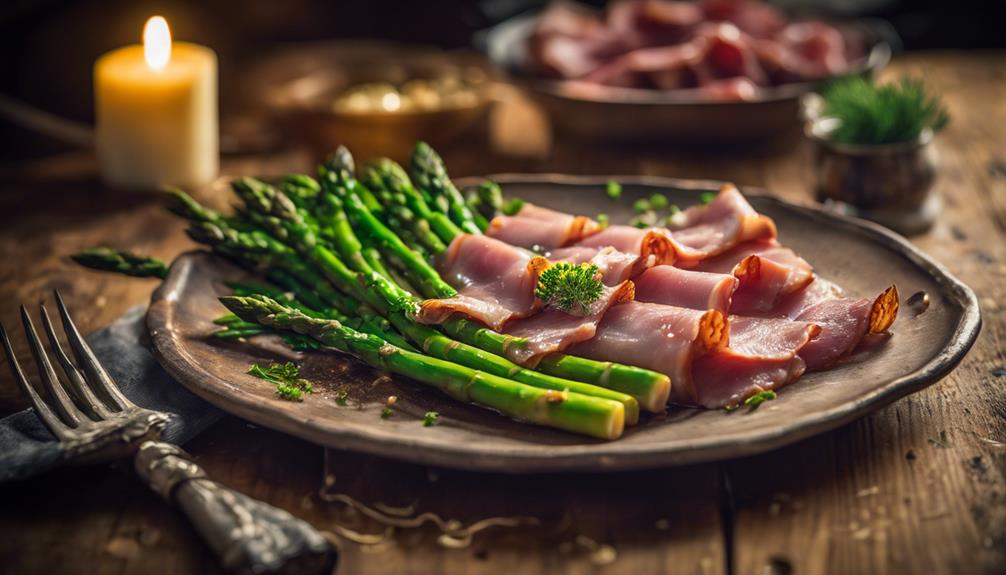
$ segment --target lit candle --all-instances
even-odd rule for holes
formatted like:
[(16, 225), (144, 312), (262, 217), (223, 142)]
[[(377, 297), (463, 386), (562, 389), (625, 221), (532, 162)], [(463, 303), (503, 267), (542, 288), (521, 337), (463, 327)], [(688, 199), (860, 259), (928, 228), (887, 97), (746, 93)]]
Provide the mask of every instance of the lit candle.
[(205, 47), (188, 43), (172, 43), (168, 24), (160, 15), (148, 19), (143, 32), (143, 45), (131, 45), (104, 54), (94, 65), (96, 112), (96, 141), (102, 174), (106, 182), (120, 187), (154, 190), (165, 184), (195, 186), (208, 183), (217, 175), (219, 164), (217, 84), (217, 62), (215, 52)]

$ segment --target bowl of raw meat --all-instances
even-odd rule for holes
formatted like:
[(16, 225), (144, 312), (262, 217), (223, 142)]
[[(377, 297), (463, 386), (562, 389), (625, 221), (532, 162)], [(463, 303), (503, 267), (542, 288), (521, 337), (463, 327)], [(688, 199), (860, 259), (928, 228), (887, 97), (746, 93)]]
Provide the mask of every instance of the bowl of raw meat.
[(558, 131), (592, 139), (710, 143), (749, 142), (800, 130), (800, 97), (825, 81), (851, 74), (871, 74), (887, 64), (897, 37), (888, 27), (867, 21), (839, 23), (787, 16), (777, 8), (756, 0), (708, 0), (696, 2), (661, 0), (623, 0), (610, 3), (604, 11), (561, 0), (540, 12), (510, 19), (487, 32), (485, 46), (489, 56), (544, 107)]

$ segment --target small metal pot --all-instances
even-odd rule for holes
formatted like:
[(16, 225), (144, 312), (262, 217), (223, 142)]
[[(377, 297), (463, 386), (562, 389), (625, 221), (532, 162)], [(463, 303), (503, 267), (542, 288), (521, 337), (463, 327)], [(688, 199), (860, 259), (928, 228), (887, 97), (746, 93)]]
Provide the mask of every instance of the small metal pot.
[(903, 234), (922, 233), (931, 227), (939, 210), (939, 199), (932, 191), (937, 169), (936, 151), (932, 145), (933, 133), (928, 129), (913, 141), (879, 145), (854, 145), (838, 143), (829, 140), (828, 135), (835, 126), (835, 120), (827, 118), (808, 119), (805, 131), (813, 145), (816, 180), (815, 194), (818, 201), (839, 203), (853, 215), (878, 222)]

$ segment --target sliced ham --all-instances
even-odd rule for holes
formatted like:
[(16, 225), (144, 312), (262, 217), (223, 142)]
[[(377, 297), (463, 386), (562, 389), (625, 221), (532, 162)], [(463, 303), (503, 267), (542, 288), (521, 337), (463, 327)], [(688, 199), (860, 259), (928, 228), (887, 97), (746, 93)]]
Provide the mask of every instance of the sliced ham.
[(510, 244), (529, 249), (555, 249), (578, 241), (596, 232), (600, 226), (593, 220), (583, 216), (575, 216), (526, 203), (515, 216), (497, 216), (491, 222), (485, 234)]
[(775, 238), (777, 234), (776, 226), (771, 218), (757, 213), (733, 184), (725, 184), (717, 196), (709, 204), (692, 206), (674, 216), (670, 233), (678, 249), (678, 258), (676, 265), (687, 267), (697, 265), (699, 261), (721, 254), (743, 242)]
[(694, 358), (724, 347), (727, 342), (727, 327), (724, 315), (714, 310), (697, 310), (633, 301), (610, 308), (598, 326), (596, 335), (591, 339), (570, 348), (570, 353), (604, 361), (615, 361), (645, 368), (667, 374), (672, 379), (671, 400), (680, 404), (697, 405), (698, 393), (691, 375), (691, 368)]
[(756, 212), (733, 185), (726, 184), (714, 200), (706, 205), (693, 206), (676, 215), (671, 230), (660, 228), (639, 229), (631, 226), (612, 225), (580, 241), (576, 245), (596, 248), (611, 247), (622, 252), (643, 255), (653, 255), (657, 263), (672, 264), (682, 267), (695, 267), (703, 260), (720, 255), (742, 243), (760, 240), (768, 241), (776, 237), (776, 227), (771, 219)]
[(661, 265), (647, 269), (634, 278), (637, 300), (700, 310), (713, 309), (725, 314), (729, 313), (731, 297), (739, 282), (733, 275), (703, 272), (682, 269), (673, 266)]
[(652, 257), (655, 263), (673, 263), (677, 258), (676, 249), (667, 231), (658, 228), (642, 229), (624, 225), (610, 225), (599, 232), (577, 243), (576, 246), (600, 249), (608, 247), (620, 252), (647, 257)]
[(820, 332), (821, 328), (813, 322), (793, 321), (786, 319), (766, 319), (731, 316), (729, 320), (730, 328), (730, 346), (697, 359), (692, 368), (692, 375), (698, 392), (697, 405), (708, 408), (717, 408), (737, 404), (753, 394), (770, 389), (774, 390), (794, 381), (806, 370), (806, 364), (801, 354)]
[(486, 236), (462, 234), (454, 239), (441, 259), (439, 269), (445, 280), (458, 290), (458, 294), (452, 298), (426, 300), (422, 303), (418, 318), (422, 323), (435, 324), (441, 323), (453, 313), (459, 312), (498, 330), (510, 319), (529, 316), (541, 306), (533, 293), (540, 273), (548, 264), (547, 260), (524, 250)]
[(896, 318), (899, 306), (899, 298), (896, 287), (891, 286), (875, 298), (852, 299), (843, 297), (841, 288), (819, 277), (805, 289), (789, 297), (774, 313), (796, 320), (817, 323), (822, 329), (821, 334), (799, 353), (811, 370), (823, 369), (851, 352), (869, 336), (885, 333)]
[(737, 315), (759, 314), (772, 310), (786, 296), (802, 289), (812, 282), (814, 277), (810, 264), (790, 249), (780, 246), (776, 240), (745, 242), (718, 256), (701, 261), (693, 269), (709, 272), (731, 274), (739, 280), (738, 288), (734, 294), (731, 311)]
[(632, 300), (634, 284), (630, 281), (625, 281), (613, 287), (606, 287), (602, 295), (585, 314), (568, 313), (549, 307), (530, 317), (515, 320), (506, 326), (504, 332), (509, 335), (526, 339), (527, 345), (508, 349), (508, 354), (513, 361), (526, 366), (533, 367), (547, 354), (563, 351), (572, 345), (591, 339), (595, 334), (598, 325), (611, 306)]
[(599, 248), (589, 247), (580, 245), (549, 251), (546, 256), (549, 260), (554, 262), (559, 261), (577, 264), (584, 263), (591, 263), (597, 266), (602, 276), (602, 280), (605, 285), (612, 286), (634, 277), (657, 262), (653, 255), (644, 256), (618, 251), (611, 247)]

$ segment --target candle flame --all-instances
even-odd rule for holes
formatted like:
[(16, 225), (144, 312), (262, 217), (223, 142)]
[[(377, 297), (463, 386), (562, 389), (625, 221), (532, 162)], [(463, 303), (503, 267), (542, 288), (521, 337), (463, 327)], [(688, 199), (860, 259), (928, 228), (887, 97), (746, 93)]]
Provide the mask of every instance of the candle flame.
[(153, 16), (145, 23), (143, 34), (144, 56), (149, 67), (155, 70), (161, 70), (165, 68), (170, 60), (171, 56), (172, 43), (170, 30), (165, 19), (160, 16)]

